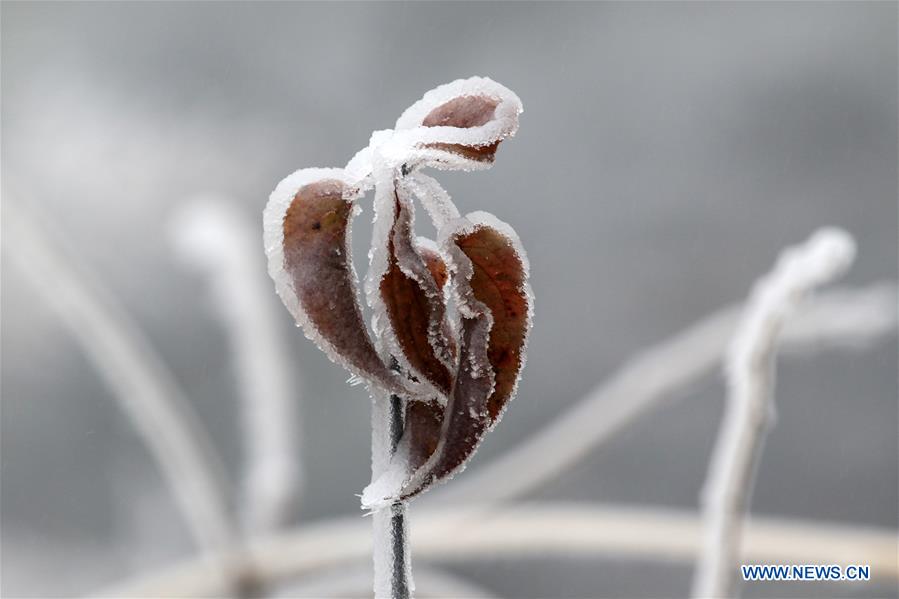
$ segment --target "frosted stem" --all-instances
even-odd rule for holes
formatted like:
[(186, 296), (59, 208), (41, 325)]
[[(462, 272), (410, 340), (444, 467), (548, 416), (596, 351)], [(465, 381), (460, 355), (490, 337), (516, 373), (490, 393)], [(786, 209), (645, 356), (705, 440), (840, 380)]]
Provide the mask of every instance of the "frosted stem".
[[(414, 588), (411, 573), (411, 555), (408, 549), (408, 535), (406, 517), (408, 507), (406, 501), (398, 501), (373, 513), (373, 531), (374, 591), (376, 599), (410, 599)], [(387, 465), (401, 438), (404, 424), (404, 400), (395, 394), (385, 398), (376, 396), (373, 406), (373, 437), (372, 442), (373, 464), (373, 481), (377, 478)]]
[(392, 580), (392, 598), (397, 599), (407, 599), (411, 597), (411, 592), (409, 586), (409, 557), (407, 549), (407, 536), (406, 523), (407, 503), (399, 500), (390, 506), (390, 518), (392, 538), (393, 565)]
[(775, 356), (783, 324), (807, 293), (839, 276), (848, 268), (854, 258), (855, 246), (851, 236), (840, 230), (824, 229), (817, 232), (804, 244), (785, 250), (772, 271), (756, 283), (726, 355), (726, 374), (728, 386), (727, 405), (711, 460), (702, 498), (704, 537), (701, 555), (694, 580), (693, 597), (735, 597), (743, 519), (747, 510), (764, 439), (773, 421), (773, 394), (775, 374)]
[[(358, 564), (350, 565), (346, 564), (338, 568), (331, 568), (322, 573), (317, 572), (286, 585), (275, 594), (271, 599), (322, 598), (364, 597), (372, 586), (372, 574), (370, 566)], [(445, 570), (419, 566), (416, 571), (420, 596), (444, 599), (449, 597), (472, 599), (494, 599), (496, 596), (486, 589), (477, 585), (473, 582), (455, 575)]]

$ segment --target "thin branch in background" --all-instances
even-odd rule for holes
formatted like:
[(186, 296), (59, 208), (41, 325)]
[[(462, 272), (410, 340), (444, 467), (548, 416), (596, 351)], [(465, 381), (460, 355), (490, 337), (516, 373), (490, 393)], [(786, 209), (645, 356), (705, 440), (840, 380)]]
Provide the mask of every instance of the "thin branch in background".
[[(305, 597), (319, 599), (340, 599), (350, 597), (365, 597), (370, 595), (373, 584), (371, 567), (367, 564), (359, 565), (342, 565), (324, 573), (304, 577), (299, 581), (285, 584), (281, 592), (275, 595), (271, 599), (297, 599)], [(424, 566), (416, 566), (417, 595), (422, 599), (429, 598), (491, 599), (497, 596), (484, 588), (445, 570)]]
[[(532, 435), (523, 443), (483, 466), (472, 468), (450, 484), (419, 500), (421, 508), (470, 503), (493, 504), (514, 499), (540, 487), (569, 468), (644, 413), (664, 400), (681, 395), (701, 378), (715, 372), (739, 318), (740, 306), (732, 306), (721, 310), (630, 359), (609, 378), (601, 383), (559, 417)], [(787, 325), (782, 338), (785, 350), (804, 352), (826, 347), (853, 350), (866, 348), (897, 330), (897, 286), (895, 282), (882, 282), (862, 288), (835, 290), (810, 299)]]
[(257, 262), (260, 235), (253, 223), (224, 198), (209, 195), (196, 197), (185, 204), (174, 216), (172, 223), (172, 242), (177, 252), (186, 262), (203, 271), (210, 287), (212, 300), (225, 325), (239, 381), (245, 469), (243, 509), (246, 528), (253, 533), (268, 533), (290, 524), (294, 519), (299, 502), (302, 466), (300, 458), (297, 407), (300, 401), (297, 366), (286, 361), (290, 354), (279, 331), (281, 324), (277, 316), (275, 299), (263, 265)]
[[(701, 543), (701, 522), (697, 513), (645, 507), (568, 503), (534, 503), (508, 506), (483, 518), (484, 510), (476, 510), (470, 526), (458, 527), (459, 518), (470, 516), (472, 512), (451, 507), (416, 512), (416, 524), (411, 535), (417, 561), (471, 563), (491, 559), (533, 558), (542, 560), (548, 557), (593, 559), (607, 557), (692, 564)], [(759, 563), (862, 563), (870, 565), (871, 584), (895, 585), (899, 577), (895, 530), (826, 524), (819, 522), (755, 517), (749, 521), (746, 532), (745, 557)], [(273, 583), (356, 564), (369, 564), (372, 542), (369, 524), (358, 517), (344, 517), (313, 523), (254, 543), (251, 554), (261, 576)], [(196, 561), (191, 560), (99, 592), (97, 597), (194, 597), (222, 596), (223, 590)]]
[(3, 217), (7, 220), (2, 241), (5, 254), (78, 342), (105, 382), (156, 461), (194, 539), (205, 559), (213, 560), (213, 575), (223, 576), (222, 583), (230, 586), (242, 577), (231, 553), (238, 536), (227, 508), (227, 484), (220, 460), (205, 430), (173, 376), (118, 300), (98, 283), (79, 271), (65, 254), (53, 246), (47, 234), (39, 229), (36, 218), (30, 216), (9, 197), (3, 197)]
[(855, 242), (846, 232), (835, 229), (822, 229), (801, 245), (784, 250), (772, 271), (756, 283), (727, 352), (725, 369), (728, 385), (727, 405), (711, 460), (703, 493), (703, 546), (693, 585), (693, 597), (731, 597), (737, 594), (737, 572), (742, 534), (742, 522), (747, 511), (764, 439), (773, 421), (773, 395), (775, 375), (775, 359), (780, 333), (786, 321), (807, 294), (844, 273), (855, 257)]

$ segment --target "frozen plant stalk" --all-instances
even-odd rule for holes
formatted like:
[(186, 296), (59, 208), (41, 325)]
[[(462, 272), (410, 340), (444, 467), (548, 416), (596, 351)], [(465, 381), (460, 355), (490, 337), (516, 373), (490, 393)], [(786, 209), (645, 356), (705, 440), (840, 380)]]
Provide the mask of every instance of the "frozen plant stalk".
[(786, 320), (809, 292), (841, 275), (852, 263), (855, 253), (855, 242), (846, 232), (836, 229), (821, 229), (803, 244), (784, 251), (772, 271), (756, 283), (726, 355), (726, 372), (728, 391), (726, 410), (712, 457), (703, 493), (705, 535), (702, 552), (694, 581), (693, 596), (699, 598), (734, 596), (736, 592), (736, 574), (740, 546), (742, 522), (746, 512), (765, 435), (773, 420), (774, 360), (780, 333)]
[[(488, 78), (472, 77), (432, 89), (402, 114), (393, 129), (373, 132), (368, 146), (356, 154), (345, 168), (309, 168), (296, 171), (278, 184), (264, 212), (264, 244), (277, 292), (306, 335), (333, 360), (366, 384), (373, 398), (372, 483), (363, 491), (362, 507), (374, 511), (375, 596), (407, 598), (413, 589), (406, 535), (407, 501), (463, 469), (514, 395), (525, 361), (525, 348), (534, 310), (526, 255), (514, 229), (487, 212), (474, 212), (463, 217), (436, 180), (420, 172), (425, 166), (445, 170), (477, 170), (492, 166), (499, 143), (516, 133), (522, 104), (514, 93)], [(371, 338), (363, 320), (356, 274), (351, 261), (350, 228), (364, 193), (374, 187), (374, 226), (364, 293), (373, 313)], [(437, 241), (414, 235), (414, 197), (419, 199), (438, 231)]]

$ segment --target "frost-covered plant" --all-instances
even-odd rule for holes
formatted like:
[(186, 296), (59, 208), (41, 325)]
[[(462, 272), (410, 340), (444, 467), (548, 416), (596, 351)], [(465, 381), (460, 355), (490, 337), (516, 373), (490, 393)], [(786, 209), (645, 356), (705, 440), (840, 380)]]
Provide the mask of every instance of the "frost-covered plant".
[(737, 568), (742, 531), (742, 520), (746, 514), (765, 436), (774, 419), (774, 360), (782, 329), (793, 312), (814, 289), (842, 275), (853, 262), (856, 250), (854, 239), (842, 229), (825, 228), (818, 231), (806, 243), (784, 250), (772, 271), (756, 283), (726, 354), (727, 403), (703, 491), (705, 540), (693, 585), (693, 597), (736, 597)]
[[(280, 296), (309, 339), (368, 386), (373, 398), (373, 479), (362, 495), (363, 508), (375, 510), (375, 589), (378, 596), (403, 596), (411, 591), (403, 518), (406, 501), (465, 468), (486, 433), (496, 425), (515, 392), (525, 359), (525, 348), (533, 310), (526, 255), (513, 228), (487, 212), (474, 212), (463, 217), (437, 181), (419, 171), (427, 166), (448, 171), (486, 169), (492, 165), (499, 143), (517, 132), (521, 103), (513, 92), (488, 78), (475, 77), (434, 88), (402, 114), (394, 129), (373, 132), (369, 144), (343, 168), (303, 168), (279, 182), (264, 212), (264, 237), (270, 272)], [(373, 340), (364, 324), (350, 248), (350, 225), (359, 211), (358, 200), (374, 187), (374, 228), (364, 291), (372, 313)], [(436, 241), (414, 235), (414, 201), (417, 196), (438, 232)], [(382, 562), (377, 554), (386, 544), (394, 548)]]

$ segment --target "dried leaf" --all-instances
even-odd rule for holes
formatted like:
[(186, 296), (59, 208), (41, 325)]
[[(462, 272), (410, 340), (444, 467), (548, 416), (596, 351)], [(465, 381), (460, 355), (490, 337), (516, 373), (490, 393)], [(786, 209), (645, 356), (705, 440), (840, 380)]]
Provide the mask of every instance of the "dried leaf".
[(489, 122), (493, 117), (499, 101), (486, 95), (467, 95), (454, 98), (433, 109), (422, 121), (422, 126), (428, 127), (445, 126), (461, 128), (479, 127)]
[(489, 425), (486, 403), (492, 389), (492, 376), (487, 365), (486, 347), (490, 325), (490, 316), (484, 313), (476, 317), (463, 319), (460, 347), (460, 366), (453, 392), (444, 408), (438, 412), (436, 403), (412, 402), (427, 407), (419, 407), (410, 415), (408, 411), (403, 436), (389, 466), (382, 475), (363, 491), (362, 504), (364, 508), (377, 509), (399, 499), (408, 499), (417, 495), (436, 483), (451, 476), (463, 468), (476, 449)]
[(418, 238), (416, 247), (437, 286), (439, 290), (443, 290), (448, 278), (448, 274), (446, 265), (436, 248), (434, 242), (425, 238)]
[(407, 499), (419, 494), (434, 484), (450, 477), (462, 469), (473, 455), (490, 425), (487, 402), (493, 387), (493, 375), (486, 366), (487, 342), (490, 326), (490, 316), (485, 313), (473, 318), (463, 318), (461, 327), (460, 352), (460, 367), (454, 388), (443, 414), (439, 442), (428, 461), (419, 468), (400, 492), (400, 498)]
[[(388, 237), (387, 252), (387, 268), (379, 282), (380, 298), (386, 311), (390, 326), (389, 334), (396, 351), (395, 356), (418, 380), (424, 380), (444, 397), (449, 394), (452, 384), (452, 361), (451, 344), (445, 326), (445, 304), (443, 294), (413, 238), (413, 215), (411, 202), (394, 187), (393, 226)], [(433, 268), (439, 269), (432, 257)]]
[[(405, 449), (397, 454), (397, 460), (407, 460), (405, 467), (407, 482), (399, 489), (395, 488), (403, 478), (396, 475), (402, 466), (394, 463), (390, 479), (374, 485), (363, 495), (363, 503), (370, 507), (399, 498), (410, 498), (462, 470), (473, 455), (484, 436), (498, 421), (505, 407), (514, 395), (521, 370), (524, 366), (526, 341), (531, 324), (532, 296), (528, 282), (528, 262), (517, 236), (511, 227), (488, 214), (479, 212), (458, 220), (441, 233), (445, 251), (451, 259), (450, 268), (461, 321), (461, 336), (456, 381), (442, 417), (439, 442), (424, 465), (415, 471), (411, 456), (419, 457), (430, 450), (430, 444), (416, 445), (423, 440), (432, 441), (434, 428), (439, 421), (436, 417), (407, 421), (403, 442)], [(427, 434), (417, 434), (413, 426), (426, 426)]]
[(408, 445), (406, 470), (411, 473), (424, 465), (437, 448), (440, 438), (444, 413), (444, 404), (436, 401), (421, 401), (407, 402), (405, 420), (404, 436), (400, 442)]
[(354, 202), (356, 190), (348, 185), (340, 169), (305, 169), (295, 173), (281, 182), (272, 195), (264, 215), (266, 251), (269, 257), (269, 270), (280, 296), (308, 338), (315, 342), (331, 359), (365, 380), (397, 393), (407, 393), (407, 386), (380, 358), (374, 348), (363, 321), (357, 297), (355, 272), (352, 265), (349, 241), (351, 220), (356, 213)]
[(454, 236), (455, 243), (470, 261), (473, 267), (470, 286), (475, 299), (486, 306), (493, 319), (488, 346), (488, 358), (495, 377), (494, 390), (487, 402), (491, 424), (497, 420), (508, 401), (513, 397), (524, 362), (524, 352), (531, 323), (532, 297), (528, 282), (528, 263), (518, 237), (510, 227), (486, 213), (473, 213), (467, 217), (475, 226)]
[[(416, 241), (416, 249), (423, 260), (443, 297), (444, 306), (446, 302), (446, 295), (445, 290), (449, 275), (445, 261), (440, 255), (435, 242), (427, 238), (419, 237)], [(442, 338), (446, 345), (445, 350), (449, 356), (449, 363), (455, 370), (457, 348), (455, 340), (456, 336), (448, 320), (445, 316), (441, 324)]]
[(407, 131), (416, 149), (410, 157), (409, 164), (421, 164), (447, 169), (466, 169), (487, 168), (492, 164), (498, 145), (502, 140), (515, 134), (518, 127), (518, 116), (522, 111), (521, 102), (512, 91), (487, 78), (474, 77), (469, 79), (455, 81), (432, 90), (403, 114), (396, 124), (396, 131)]

